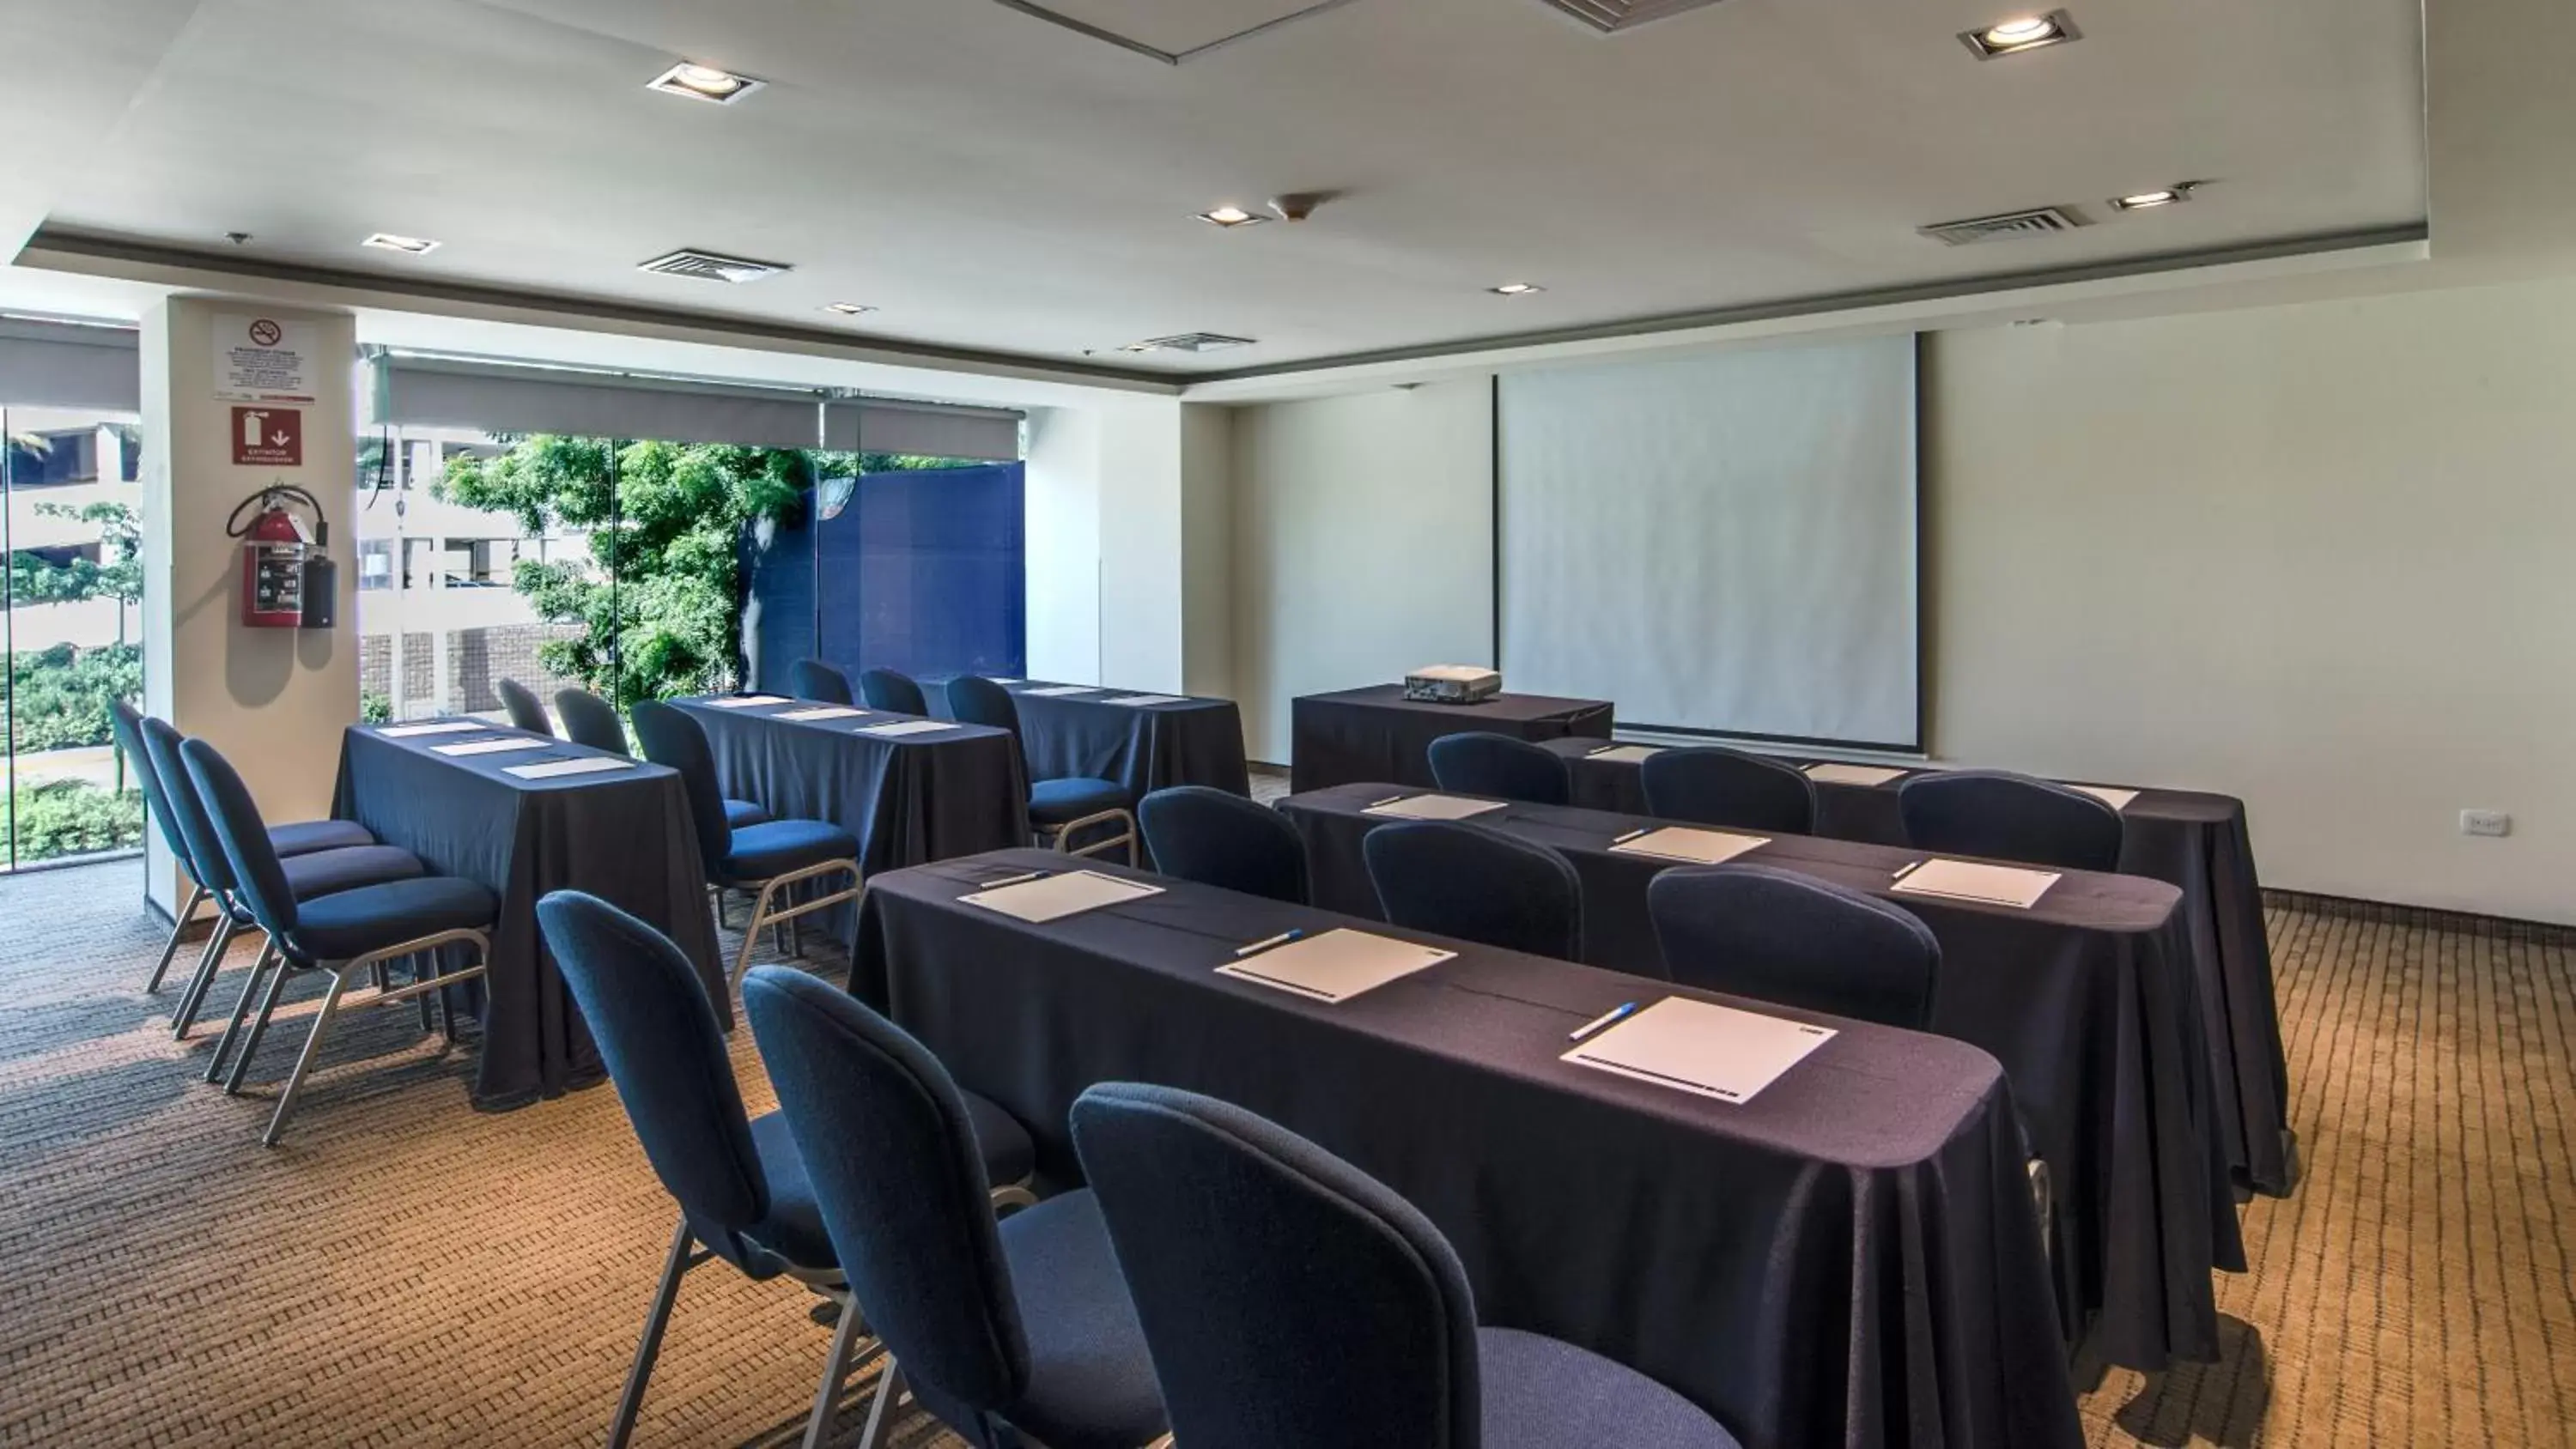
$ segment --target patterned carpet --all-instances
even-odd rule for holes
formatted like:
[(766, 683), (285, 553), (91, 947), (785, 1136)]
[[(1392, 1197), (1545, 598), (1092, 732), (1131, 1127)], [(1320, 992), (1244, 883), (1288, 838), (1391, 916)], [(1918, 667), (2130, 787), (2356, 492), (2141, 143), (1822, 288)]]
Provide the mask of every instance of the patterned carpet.
[[(171, 1043), (167, 1001), (139, 991), (159, 934), (139, 909), (140, 866), (128, 862), (0, 879), (0, 1445), (523, 1445), (597, 1442), (627, 1363), (674, 1216), (606, 1089), (495, 1117), (465, 1107), (465, 1054), (441, 1056), (403, 1008), (350, 1015), (283, 1148), (255, 1145), (268, 1094), (230, 1100), (195, 1079), (207, 1042)], [(2250, 1273), (2220, 1278), (2228, 1359), (2151, 1381), (2114, 1371), (2083, 1403), (2097, 1445), (2566, 1444), (2576, 1417), (2573, 1137), (2576, 1133), (2576, 949), (2517, 934), (2475, 934), (2295, 908), (2272, 915), (2306, 1181), (2294, 1199), (2246, 1207)], [(747, 1282), (718, 1263), (689, 1279), (648, 1398), (638, 1444), (793, 1443), (827, 1344), (801, 1289)], [(746, 1032), (736, 1034), (736, 1067), (754, 1111), (771, 1101)], [(263, 1054), (263, 1082), (281, 1075), (302, 1022), (282, 1022)], [(855, 1378), (839, 1430), (854, 1439), (867, 1383)], [(914, 1420), (905, 1449), (957, 1442)]]

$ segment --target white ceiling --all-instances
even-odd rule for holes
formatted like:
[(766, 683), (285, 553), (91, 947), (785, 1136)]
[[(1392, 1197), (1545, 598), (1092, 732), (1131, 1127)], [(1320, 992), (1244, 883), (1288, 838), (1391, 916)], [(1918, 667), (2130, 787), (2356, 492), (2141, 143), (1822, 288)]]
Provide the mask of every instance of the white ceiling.
[[(2011, 9), (2011, 0), (1732, 0), (1617, 36), (1598, 36), (1533, 0), (1357, 0), (1172, 67), (983, 0), (206, 0), (180, 28), (169, 0), (91, 0), (79, 13), (134, 43), (122, 11), (150, 9), (166, 46), (122, 111), (41, 181), (46, 229), (212, 249), (238, 229), (265, 262), (566, 295), (1038, 358), (1206, 373), (2057, 269), (2102, 266), (2409, 226), (2426, 218), (2421, 35), (2414, 0), (2072, 0), (2082, 42), (1981, 64), (1954, 37)], [(1069, 0), (1052, 7), (1177, 49), (1299, 7), (1281, 0)], [(2040, 240), (1949, 250), (1913, 234), (1924, 223), (2045, 203), (2073, 205), (2101, 224)], [(795, 263), (794, 274), (735, 288), (635, 273), (633, 263), (682, 244)], [(641, 84), (678, 57), (731, 66), (771, 84), (726, 109), (652, 94)], [(1314, 188), (1345, 193), (1308, 223), (1219, 231), (1191, 218), (1207, 206)], [(1259, 347), (1202, 356), (1115, 353), (1134, 339), (1200, 329), (1258, 337)], [(2188, 178), (2211, 182), (2189, 205), (2116, 218), (2102, 198)], [(75, 45), (17, 80), (74, 95), (98, 88)], [(441, 239), (425, 259), (358, 249), (377, 229)], [(845, 324), (818, 311), (838, 299), (883, 309)], [(1549, 290), (1509, 301), (1482, 289), (1521, 278)]]

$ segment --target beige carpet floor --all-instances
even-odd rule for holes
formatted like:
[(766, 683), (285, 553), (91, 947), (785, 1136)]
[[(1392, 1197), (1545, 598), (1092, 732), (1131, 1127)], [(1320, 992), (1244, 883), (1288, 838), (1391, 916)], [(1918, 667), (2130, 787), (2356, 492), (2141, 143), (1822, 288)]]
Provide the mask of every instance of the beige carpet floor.
[[(140, 991), (160, 934), (139, 908), (141, 866), (128, 862), (0, 878), (0, 1446), (574, 1445), (599, 1441), (675, 1216), (604, 1088), (507, 1115), (475, 1114), (464, 1101), (468, 1053), (441, 1054), (401, 1008), (350, 1016), (284, 1147), (263, 1151), (255, 1139), (313, 993), (272, 1034), (252, 1094), (231, 1100), (196, 1080), (209, 1036), (175, 1046), (165, 1026), (170, 999)], [(2568, 1444), (2576, 1415), (2573, 1135), (2576, 1131), (2576, 950), (2522, 934), (2478, 934), (2293, 908), (2271, 916), (2306, 1179), (2294, 1198), (2245, 1208), (2251, 1272), (2220, 1278), (2228, 1357), (2154, 1380), (2114, 1371), (2083, 1401), (2089, 1436), (2099, 1445)], [(677, 1445), (793, 1442), (828, 1340), (800, 1290), (708, 1266), (685, 1286), (636, 1442)], [(754, 1111), (770, 1104), (747, 1032), (736, 1034), (736, 1067)], [(906, 1448), (956, 1442), (918, 1420), (906, 1426)], [(858, 1378), (840, 1432), (854, 1438), (867, 1381)], [(242, 949), (217, 996), (225, 1002), (248, 958)]]

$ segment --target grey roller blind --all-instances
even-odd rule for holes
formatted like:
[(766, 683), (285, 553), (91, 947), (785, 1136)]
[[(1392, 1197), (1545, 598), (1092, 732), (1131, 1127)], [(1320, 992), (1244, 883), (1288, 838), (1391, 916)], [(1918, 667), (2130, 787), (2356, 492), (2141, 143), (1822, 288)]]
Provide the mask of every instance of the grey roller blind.
[(0, 406), (53, 407), (127, 413), (140, 411), (140, 367), (137, 334), (125, 329), (0, 318)]
[(814, 392), (654, 380), (609, 374), (397, 356), (387, 359), (380, 422), (398, 425), (469, 427), (497, 433), (549, 433), (575, 436), (793, 448), (815, 447), (819, 431), (819, 398)]
[(825, 446), (833, 450), (878, 452), (987, 461), (1017, 461), (1020, 457), (1020, 414), (1016, 411), (876, 399), (835, 401), (826, 412)]

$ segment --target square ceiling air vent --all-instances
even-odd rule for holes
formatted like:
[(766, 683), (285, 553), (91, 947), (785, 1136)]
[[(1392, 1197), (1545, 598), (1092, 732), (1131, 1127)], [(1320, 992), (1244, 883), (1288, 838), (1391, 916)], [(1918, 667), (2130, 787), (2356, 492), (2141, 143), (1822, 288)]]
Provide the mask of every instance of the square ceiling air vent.
[(638, 270), (676, 276), (730, 283), (750, 282), (791, 270), (789, 265), (728, 256), (696, 249), (681, 249), (639, 264)]
[(1718, 0), (1542, 0), (1548, 5), (1603, 33), (1623, 32), (1650, 22), (1714, 4)]
[(1255, 339), (1202, 332), (1195, 332), (1150, 339), (1131, 345), (1125, 350), (1141, 352), (1166, 350), (1193, 353), (1202, 353), (1255, 344)]
[(1959, 246), (2038, 236), (2070, 231), (2084, 224), (2080, 216), (2069, 209), (2058, 207), (2044, 207), (1935, 224), (1919, 228), (1919, 234), (1951, 246)]

